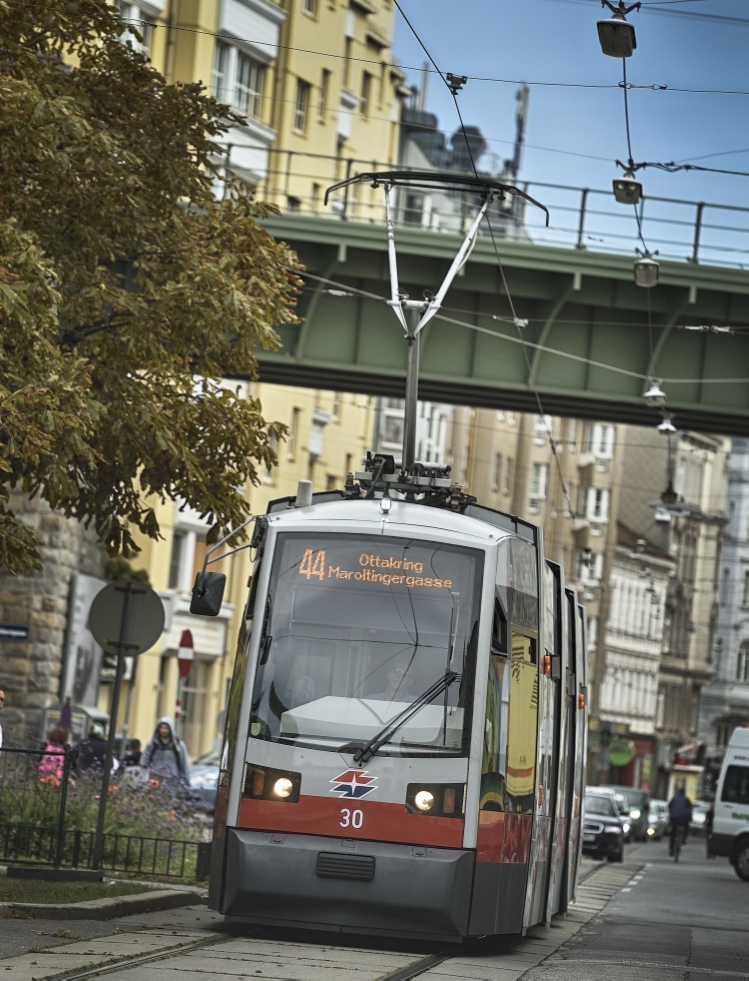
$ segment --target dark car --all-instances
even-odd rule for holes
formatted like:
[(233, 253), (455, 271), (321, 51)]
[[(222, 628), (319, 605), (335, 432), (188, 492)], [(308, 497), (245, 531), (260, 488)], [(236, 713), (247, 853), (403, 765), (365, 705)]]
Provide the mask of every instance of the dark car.
[(648, 825), (649, 798), (647, 792), (638, 788), (616, 785), (612, 785), (611, 789), (625, 797), (628, 805), (628, 814), (630, 826), (629, 838), (634, 841), (645, 841), (648, 836)]
[(600, 794), (587, 792), (585, 796), (582, 851), (598, 859), (605, 858), (612, 862), (623, 862), (624, 852), (625, 830), (615, 803), (610, 794)]
[(220, 754), (214, 750), (195, 759), (192, 764), (190, 775), (191, 796), (199, 809), (209, 812), (215, 811), (218, 778), (219, 774)]

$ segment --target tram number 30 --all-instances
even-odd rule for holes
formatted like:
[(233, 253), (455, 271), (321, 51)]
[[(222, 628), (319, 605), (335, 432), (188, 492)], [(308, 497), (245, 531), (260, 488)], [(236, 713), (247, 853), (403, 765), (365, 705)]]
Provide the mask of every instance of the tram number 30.
[(352, 812), (347, 808), (343, 808), (341, 811), (341, 818), (339, 825), (343, 828), (353, 827), (355, 829), (360, 829), (363, 824), (364, 815), (362, 810), (356, 809)]

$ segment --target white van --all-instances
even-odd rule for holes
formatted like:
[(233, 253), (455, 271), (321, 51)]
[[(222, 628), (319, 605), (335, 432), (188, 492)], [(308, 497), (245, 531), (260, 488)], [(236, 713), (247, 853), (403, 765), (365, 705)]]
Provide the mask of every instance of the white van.
[(735, 728), (725, 755), (718, 784), (714, 810), (713, 833), (711, 837), (711, 850), (718, 855), (727, 856), (741, 879), (749, 882), (749, 727)]

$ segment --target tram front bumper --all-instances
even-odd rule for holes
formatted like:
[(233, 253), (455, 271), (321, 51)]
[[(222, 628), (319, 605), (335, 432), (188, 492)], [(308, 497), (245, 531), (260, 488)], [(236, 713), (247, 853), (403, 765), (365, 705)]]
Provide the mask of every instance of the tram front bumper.
[(475, 855), (472, 851), (283, 833), (227, 829), (223, 899), (219, 908), (230, 920), (350, 932), (451, 939), (467, 935)]

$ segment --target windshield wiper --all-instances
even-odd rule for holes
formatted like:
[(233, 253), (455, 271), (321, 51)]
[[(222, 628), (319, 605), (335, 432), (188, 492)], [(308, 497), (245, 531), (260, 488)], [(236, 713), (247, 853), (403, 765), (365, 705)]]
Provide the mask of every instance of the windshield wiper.
[[(396, 732), (425, 705), (432, 701), (444, 691), (448, 689), (450, 685), (461, 677), (457, 672), (447, 671), (444, 676), (435, 682), (367, 742), (356, 750), (353, 755), (354, 762), (360, 765), (365, 765)], [(346, 750), (350, 743), (340, 749)]]

